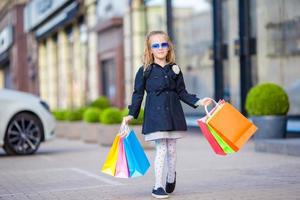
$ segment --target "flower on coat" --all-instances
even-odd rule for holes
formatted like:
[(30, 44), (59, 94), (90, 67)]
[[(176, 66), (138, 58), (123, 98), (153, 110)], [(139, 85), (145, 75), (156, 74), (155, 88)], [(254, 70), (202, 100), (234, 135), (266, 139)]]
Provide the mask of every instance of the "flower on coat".
[(179, 74), (180, 73), (180, 69), (178, 65), (174, 65), (172, 66), (172, 70), (173, 70), (175, 74)]

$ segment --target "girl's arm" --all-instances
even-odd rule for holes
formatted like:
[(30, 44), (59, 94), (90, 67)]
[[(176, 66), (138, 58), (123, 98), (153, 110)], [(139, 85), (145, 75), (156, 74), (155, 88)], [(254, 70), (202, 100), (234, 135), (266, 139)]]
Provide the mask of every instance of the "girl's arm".
[(201, 101), (201, 99), (197, 98), (195, 94), (189, 94), (186, 90), (183, 75), (181, 71), (180, 71), (178, 75), (178, 77), (176, 83), (176, 91), (179, 96), (180, 100), (181, 100), (185, 103), (194, 108), (197, 108), (199, 105)]
[(140, 110), (141, 104), (143, 100), (144, 93), (145, 87), (145, 83), (143, 75), (143, 67), (144, 66), (140, 67), (136, 74), (135, 78), (134, 89), (132, 96), (131, 106), (130, 104), (128, 107), (129, 111), (129, 115), (133, 116), (136, 119), (138, 117)]

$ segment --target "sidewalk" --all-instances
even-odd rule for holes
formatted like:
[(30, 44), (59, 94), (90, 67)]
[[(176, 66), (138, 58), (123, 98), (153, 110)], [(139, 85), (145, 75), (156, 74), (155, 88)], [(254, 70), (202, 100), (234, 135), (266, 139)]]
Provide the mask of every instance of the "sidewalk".
[[(132, 179), (117, 179), (100, 173), (100, 169), (110, 148), (100, 146), (96, 144), (87, 144), (80, 141), (57, 139), (41, 146), (40, 150), (35, 156), (18, 157), (6, 156), (0, 151), (0, 200), (98, 200), (103, 199), (134, 200), (151, 200), (151, 190), (154, 180), (153, 159), (155, 155), (155, 151), (147, 149), (146, 153), (151, 163), (151, 167), (146, 176)], [(175, 193), (171, 195), (170, 199), (179, 200), (210, 200), (214, 199), (221, 200), (266, 200), (286, 199), (293, 200), (299, 199), (300, 193), (300, 157), (255, 152), (253, 142), (249, 141), (240, 152), (227, 156), (219, 156), (214, 154), (207, 142), (199, 132), (189, 133), (185, 138), (178, 141), (177, 186)]]

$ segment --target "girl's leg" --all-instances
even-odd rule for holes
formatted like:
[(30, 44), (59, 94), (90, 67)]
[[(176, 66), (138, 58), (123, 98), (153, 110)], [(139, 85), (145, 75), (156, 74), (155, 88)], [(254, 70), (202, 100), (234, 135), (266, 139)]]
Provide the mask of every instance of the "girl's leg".
[(175, 178), (176, 164), (176, 156), (177, 158), (176, 151), (176, 139), (167, 139), (167, 157), (168, 165), (167, 182), (169, 183), (173, 183)]
[(159, 140), (155, 140), (156, 144), (156, 154), (154, 162), (155, 174), (155, 184), (154, 189), (156, 189), (160, 187), (163, 187), (164, 189), (163, 182), (163, 176), (164, 162), (167, 151), (167, 144), (166, 139), (157, 139)]

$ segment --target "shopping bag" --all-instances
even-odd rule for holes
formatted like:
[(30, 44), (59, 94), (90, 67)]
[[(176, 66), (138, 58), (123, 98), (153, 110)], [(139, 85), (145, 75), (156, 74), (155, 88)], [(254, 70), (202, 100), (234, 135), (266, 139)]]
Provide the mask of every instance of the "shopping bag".
[(118, 157), (116, 167), (115, 177), (123, 178), (127, 178), (129, 177), (129, 173), (127, 163), (127, 161), (124, 148), (124, 138), (122, 137), (120, 137), (118, 149)]
[(150, 164), (144, 151), (135, 134), (133, 130), (131, 130), (124, 139), (124, 146), (129, 172), (130, 177), (135, 177), (142, 176), (146, 173), (150, 166)]
[(207, 123), (207, 129), (208, 127), (209, 131), (217, 142), (218, 144), (225, 153), (226, 154), (230, 154), (236, 152), (219, 136)]
[(209, 143), (212, 148), (216, 154), (222, 155), (226, 155), (226, 154), (218, 143), (217, 141), (211, 133), (207, 126), (205, 122), (205, 119), (206, 117), (200, 119), (198, 119), (197, 122), (202, 132), (206, 139)]
[(212, 99), (215, 105), (213, 109), (209, 112), (208, 113), (207, 106), (205, 107), (206, 113), (207, 113), (205, 117), (202, 118), (197, 120), (197, 122), (203, 134), (216, 154), (220, 155), (224, 155), (229, 154), (234, 152), (230, 147), (229, 145), (224, 142), (220, 136), (218, 136), (216, 132), (210, 127), (206, 124), (206, 122), (208, 118), (208, 116), (213, 114), (218, 108), (221, 104), (225, 103), (225, 101), (224, 100), (220, 100), (218, 103), (216, 102)]
[(109, 175), (114, 176), (115, 174), (116, 167), (118, 156), (118, 151), (120, 136), (118, 135), (117, 134), (113, 142), (112, 147), (111, 147), (106, 159), (106, 160), (102, 167), (101, 172), (102, 172)]
[(238, 151), (249, 139), (253, 135), (257, 129), (257, 127), (245, 117), (237, 110), (230, 104), (227, 102), (221, 105), (220, 105), (218, 109), (208, 118), (207, 122), (208, 126), (212, 128), (234, 151)]

